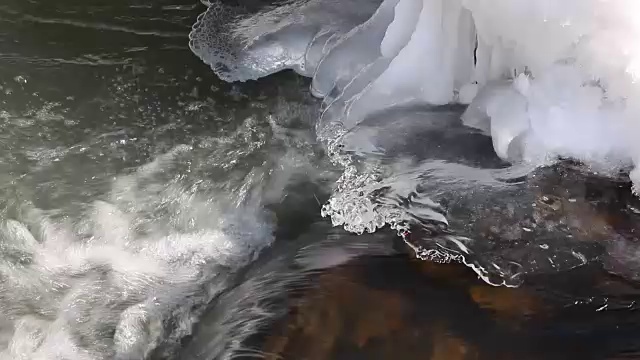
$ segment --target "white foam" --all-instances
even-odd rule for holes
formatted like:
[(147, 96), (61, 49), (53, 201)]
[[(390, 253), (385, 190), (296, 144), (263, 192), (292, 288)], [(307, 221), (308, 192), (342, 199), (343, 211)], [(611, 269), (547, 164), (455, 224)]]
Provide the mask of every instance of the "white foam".
[[(161, 343), (176, 341), (189, 333), (198, 315), (194, 309), (205, 304), (225, 287), (227, 275), (256, 258), (256, 253), (272, 242), (272, 225), (263, 217), (261, 207), (226, 204), (226, 197), (183, 188), (177, 183), (159, 179), (178, 154), (188, 151), (189, 147), (179, 147), (129, 175), (120, 176), (114, 183), (109, 201), (95, 201), (82, 218), (70, 222), (33, 207), (25, 207), (18, 220), (6, 220), (0, 228), (0, 245), (3, 255), (0, 261), (0, 320), (8, 333), (0, 335), (0, 359), (59, 359), (81, 360), (146, 358)], [(176, 324), (168, 328), (166, 322), (170, 320)]]

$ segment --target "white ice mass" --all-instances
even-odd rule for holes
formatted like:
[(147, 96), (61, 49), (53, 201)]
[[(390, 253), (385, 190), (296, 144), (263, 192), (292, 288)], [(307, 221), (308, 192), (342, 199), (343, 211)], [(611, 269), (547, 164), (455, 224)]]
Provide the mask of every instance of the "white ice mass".
[(455, 103), (471, 104), (463, 117), (465, 123), (492, 135), (495, 152), (502, 158), (511, 162), (547, 163), (559, 157), (575, 158), (600, 170), (614, 170), (630, 167), (636, 192), (640, 184), (640, 142), (636, 139), (640, 131), (640, 84), (640, 2), (633, 0), (433, 0), (361, 0), (300, 0), (283, 2), (259, 12), (212, 3), (194, 27), (191, 37), (191, 48), (224, 79), (229, 81), (254, 79), (288, 68), (313, 78), (312, 93), (325, 98), (327, 108), (318, 127), (322, 130), (337, 125), (348, 130), (373, 113), (393, 106), (417, 103), (436, 105)]

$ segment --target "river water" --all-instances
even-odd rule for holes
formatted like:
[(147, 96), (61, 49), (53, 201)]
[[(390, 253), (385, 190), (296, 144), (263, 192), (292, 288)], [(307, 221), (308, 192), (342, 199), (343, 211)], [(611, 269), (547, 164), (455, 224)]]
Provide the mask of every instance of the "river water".
[(186, 39), (191, 24), (202, 9), (201, 4), (164, 2), (13, 2), (1, 5), (2, 60), (2, 217), (2, 327), (3, 357), (9, 359), (79, 359), (140, 358), (156, 351), (174, 355), (178, 341), (190, 333), (200, 308), (229, 286), (232, 276), (275, 239), (278, 212), (293, 207), (277, 222), (291, 222), (286, 231), (295, 234), (298, 223), (320, 212), (316, 197), (289, 196), (285, 185), (308, 179), (305, 191), (318, 193), (332, 173), (315, 164), (319, 156), (310, 137), (307, 114), (315, 105), (296, 90), (304, 86), (299, 78), (286, 75), (261, 87), (224, 85), (190, 53)]
[[(475, 247), (467, 266), (416, 260), (415, 246), (450, 246), (445, 242), (425, 243), (430, 227), (411, 228), (403, 240), (388, 228), (360, 236), (335, 226), (321, 214), (344, 170), (328, 159), (325, 147), (316, 140), (316, 120), (322, 104), (309, 93), (310, 82), (289, 71), (247, 83), (228, 83), (219, 79), (189, 48), (188, 33), (205, 6), (192, 0), (4, 0), (0, 8), (0, 359), (387, 359), (394, 358), (471, 359), (631, 359), (640, 351), (636, 305), (638, 295), (635, 232), (640, 205), (630, 194), (628, 181), (586, 175), (570, 163), (542, 170), (521, 187), (500, 192), (500, 202), (486, 201), (492, 193), (454, 196), (447, 189), (439, 199), (467, 232), (489, 238), (522, 236), (520, 206), (539, 203), (533, 217), (546, 226), (539, 241)], [(457, 153), (448, 152), (437, 127), (432, 145), (419, 151), (501, 166), (502, 162), (484, 151), (488, 140), (453, 129), (452, 142), (469, 144)], [(416, 216), (433, 217), (419, 191), (412, 198), (380, 197), (379, 201), (398, 201)], [(490, 286), (493, 275), (477, 270), (488, 264), (498, 264), (504, 276), (494, 280), (520, 289)], [(544, 253), (556, 234), (579, 237), (580, 243), (563, 243)], [(380, 194), (398, 183), (392, 180), (367, 188)], [(429, 257), (437, 261), (460, 260), (454, 248), (449, 258)], [(401, 109), (395, 116), (408, 117), (420, 111)], [(412, 172), (398, 172), (407, 178), (418, 179)], [(460, 109), (438, 109), (447, 115)]]

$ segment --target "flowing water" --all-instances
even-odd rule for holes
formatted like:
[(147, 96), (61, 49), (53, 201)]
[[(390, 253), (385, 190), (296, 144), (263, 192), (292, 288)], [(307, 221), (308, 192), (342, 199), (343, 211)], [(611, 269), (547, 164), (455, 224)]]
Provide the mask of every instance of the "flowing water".
[[(229, 86), (220, 82), (188, 51), (187, 30), (201, 9), (200, 4), (164, 2), (35, 2), (17, 1), (1, 5), (2, 77), (2, 259), (2, 357), (8, 359), (136, 359), (160, 350), (172, 354), (179, 340), (189, 333), (201, 307), (229, 286), (235, 273), (273, 242), (278, 222), (290, 222), (289, 233), (296, 233), (297, 223), (318, 213), (317, 200), (295, 194), (316, 191), (320, 197), (324, 181), (333, 177), (321, 162), (309, 132), (308, 115), (315, 105), (296, 90), (304, 86), (297, 77), (284, 76), (264, 86)], [(299, 210), (276, 221), (279, 211), (293, 207)], [(301, 183), (302, 189), (289, 196), (288, 184)]]
[[(352, 74), (359, 61), (375, 57), (365, 45), (385, 35), (379, 28), (354, 34), (352, 27), (368, 20), (382, 3), (378, 0), (277, 2), (277, 7), (258, 1), (204, 4), (191, 0), (4, 0), (0, 10), (0, 359), (386, 359), (390, 358), (475, 359), (624, 359), (637, 357), (640, 346), (637, 306), (640, 264), (635, 233), (640, 221), (640, 201), (633, 196), (628, 175), (603, 176), (572, 160), (535, 169), (513, 166), (496, 155), (491, 137), (460, 122), (465, 106), (383, 103), (349, 126), (337, 128), (333, 116), (345, 105), (313, 97), (340, 98), (331, 87), (345, 87), (342, 96), (358, 87), (358, 80), (323, 83), (320, 76), (310, 80), (286, 71), (255, 81), (232, 83), (234, 70), (246, 81), (289, 68), (310, 76), (319, 62), (337, 65), (322, 71)], [(346, 34), (360, 35), (362, 47), (350, 64), (326, 56), (325, 50), (350, 44), (336, 40)], [(247, 53), (232, 48), (235, 36), (260, 37)], [(381, 73), (374, 65), (366, 73)]]

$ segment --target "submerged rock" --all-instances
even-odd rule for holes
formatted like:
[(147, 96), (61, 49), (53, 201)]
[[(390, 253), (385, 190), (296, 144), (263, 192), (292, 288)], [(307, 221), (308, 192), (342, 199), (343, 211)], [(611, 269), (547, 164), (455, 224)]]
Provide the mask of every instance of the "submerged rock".
[[(622, 290), (624, 281), (597, 271), (562, 274), (546, 289), (539, 288), (540, 283), (551, 283), (541, 279), (518, 289), (492, 287), (479, 281), (460, 265), (410, 261), (403, 257), (363, 258), (344, 266), (328, 270), (309, 283), (309, 289), (298, 297), (287, 316), (270, 329), (261, 349), (267, 359), (408, 359), (456, 360), (461, 359), (610, 359), (632, 347), (640, 348), (640, 340), (630, 338), (631, 334), (638, 331), (637, 314), (628, 312), (598, 311), (600, 304), (577, 301), (579, 297), (568, 284), (577, 278), (590, 279), (592, 285), (617, 283)], [(606, 299), (608, 295), (591, 287), (591, 299)]]

